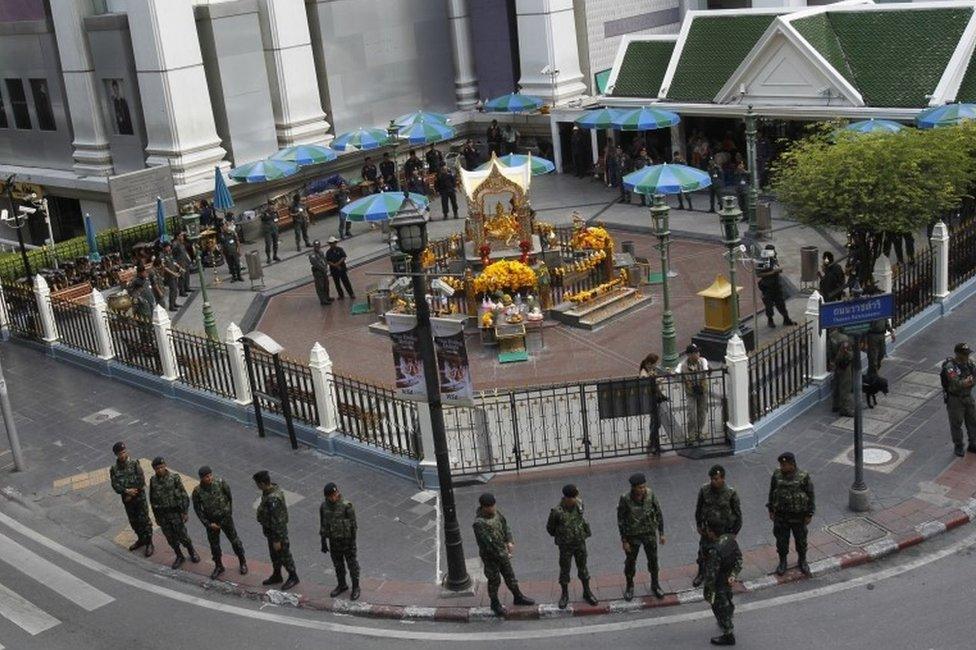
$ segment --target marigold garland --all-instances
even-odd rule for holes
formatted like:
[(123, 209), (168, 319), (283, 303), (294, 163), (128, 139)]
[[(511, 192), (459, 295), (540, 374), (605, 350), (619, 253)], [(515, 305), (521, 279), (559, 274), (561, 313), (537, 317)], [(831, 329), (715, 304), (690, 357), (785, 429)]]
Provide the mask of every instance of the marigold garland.
[(488, 265), (475, 279), (474, 284), (475, 290), (480, 293), (493, 293), (500, 290), (508, 290), (513, 292), (534, 287), (537, 282), (537, 276), (534, 270), (525, 264), (512, 260), (502, 260)]
[(605, 250), (612, 247), (613, 241), (609, 233), (605, 228), (594, 226), (590, 226), (581, 228), (575, 232), (571, 241), (571, 246), (578, 249)]

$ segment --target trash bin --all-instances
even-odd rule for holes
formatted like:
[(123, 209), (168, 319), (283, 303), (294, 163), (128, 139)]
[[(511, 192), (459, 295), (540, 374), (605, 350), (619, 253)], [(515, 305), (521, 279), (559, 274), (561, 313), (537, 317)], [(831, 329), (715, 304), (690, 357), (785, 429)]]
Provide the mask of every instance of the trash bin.
[(756, 211), (756, 215), (757, 229), (760, 234), (767, 234), (772, 230), (771, 217), (771, 204), (767, 201), (757, 202)]
[(260, 251), (256, 250), (252, 250), (246, 254), (246, 265), (252, 290), (257, 282), (263, 287), (264, 286), (263, 273), (263, 267), (261, 262)]
[(817, 281), (817, 276), (819, 264), (819, 249), (815, 246), (804, 246), (800, 248), (801, 262), (801, 283), (812, 283)]

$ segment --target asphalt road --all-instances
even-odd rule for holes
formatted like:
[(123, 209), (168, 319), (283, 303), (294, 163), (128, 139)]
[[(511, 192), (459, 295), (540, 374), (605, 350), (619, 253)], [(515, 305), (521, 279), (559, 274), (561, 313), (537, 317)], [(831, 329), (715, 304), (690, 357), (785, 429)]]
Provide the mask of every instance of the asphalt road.
[[(381, 621), (276, 607), (204, 591), (145, 569), (109, 543), (75, 539), (46, 520), (5, 502), (0, 511), (0, 643), (7, 648), (69, 650), (128, 647), (133, 648), (363, 648), (446, 647), (590, 648), (597, 644), (615, 648), (664, 647), (708, 647), (708, 638), (717, 632), (710, 613), (700, 605), (669, 608), (655, 613), (530, 622), (488, 622), (472, 624), (434, 624)], [(740, 646), (752, 648), (973, 648), (971, 621), (976, 579), (976, 531), (968, 526), (884, 561), (802, 584), (763, 591), (738, 600), (737, 631)]]

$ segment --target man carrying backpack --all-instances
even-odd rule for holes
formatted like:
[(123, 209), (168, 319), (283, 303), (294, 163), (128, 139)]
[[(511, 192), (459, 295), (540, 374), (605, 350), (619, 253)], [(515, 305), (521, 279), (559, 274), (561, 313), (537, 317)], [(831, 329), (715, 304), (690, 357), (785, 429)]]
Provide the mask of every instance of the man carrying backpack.
[(976, 403), (972, 394), (973, 387), (976, 382), (976, 365), (970, 360), (971, 348), (965, 343), (958, 343), (954, 348), (955, 356), (946, 359), (942, 366), (940, 374), (948, 416), (955, 455), (960, 457), (964, 456), (962, 427), (965, 422), (969, 442), (967, 450), (972, 453), (976, 453)]

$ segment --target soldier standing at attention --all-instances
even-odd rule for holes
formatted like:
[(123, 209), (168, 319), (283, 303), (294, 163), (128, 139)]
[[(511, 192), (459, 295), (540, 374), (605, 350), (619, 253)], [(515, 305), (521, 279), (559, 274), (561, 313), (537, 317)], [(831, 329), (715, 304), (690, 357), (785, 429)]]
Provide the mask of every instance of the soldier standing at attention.
[(514, 550), (514, 539), (504, 515), (497, 511), (495, 496), (489, 493), (484, 493), (479, 498), (479, 505), (473, 525), (474, 533), (483, 565), (486, 578), (491, 610), (498, 616), (504, 616), (506, 612), (499, 600), (498, 591), (502, 578), (513, 595), (513, 604), (527, 606), (535, 604), (534, 600), (525, 597), (521, 592), (511, 564), (511, 557)]
[(320, 531), (322, 552), (331, 554), (337, 578), (337, 585), (330, 593), (330, 597), (334, 598), (349, 589), (346, 580), (346, 571), (347, 567), (352, 582), (351, 601), (359, 600), (360, 592), (359, 577), (360, 573), (356, 544), (357, 526), (355, 513), (352, 503), (343, 498), (335, 483), (330, 482), (324, 486), (325, 499), (320, 507)]
[(813, 483), (806, 472), (797, 469), (795, 457), (792, 452), (784, 452), (778, 458), (779, 468), (772, 474), (767, 505), (770, 520), (773, 521), (773, 529), (779, 561), (776, 571), (776, 575), (783, 575), (787, 569), (787, 557), (789, 550), (789, 540), (792, 533), (798, 558), (798, 567), (804, 575), (810, 577), (810, 568), (806, 561), (807, 543), (807, 528), (815, 511), (815, 499)]
[(741, 529), (742, 517), (739, 496), (733, 488), (725, 484), (725, 469), (720, 465), (715, 465), (708, 471), (709, 482), (700, 488), (695, 510), (696, 526), (700, 536), (700, 542), (697, 560), (698, 566), (698, 573), (693, 581), (693, 587), (701, 586), (705, 573), (704, 566), (707, 547), (709, 543), (705, 525), (710, 521), (718, 522), (721, 526), (716, 532), (720, 534), (729, 534), (735, 537)]
[(268, 471), (262, 470), (253, 474), (253, 479), (262, 494), (256, 513), (256, 517), (268, 542), (270, 558), (272, 562), (273, 574), (261, 583), (266, 586), (282, 583), (281, 567), (288, 571), (288, 577), (280, 589), (287, 590), (300, 583), (290, 550), (287, 527), (288, 521), (287, 507), (283, 492), (276, 484), (272, 483)]
[(736, 645), (733, 631), (733, 585), (742, 569), (742, 555), (734, 535), (730, 533), (720, 533), (725, 524), (719, 519), (709, 519), (705, 524), (705, 536), (708, 541), (706, 548), (704, 586), (703, 598), (710, 603), (717, 622), (723, 632), (721, 636), (710, 638), (710, 644), (722, 646)]
[(651, 591), (658, 599), (663, 598), (664, 594), (659, 585), (657, 551), (657, 537), (660, 536), (660, 544), (665, 544), (663, 516), (655, 495), (647, 488), (645, 474), (637, 473), (629, 477), (630, 491), (620, 496), (617, 511), (617, 520), (623, 548), (626, 555), (624, 571), (626, 582), (624, 599), (628, 601), (633, 598), (636, 563), (641, 547), (644, 547), (651, 579)]
[(165, 460), (161, 457), (157, 457), (151, 462), (155, 474), (150, 480), (149, 498), (155, 518), (176, 556), (171, 568), (177, 569), (186, 561), (181, 549), (181, 545), (186, 547), (192, 562), (197, 564), (200, 560), (187, 533), (185, 523), (188, 517), (189, 498), (179, 475), (168, 470)]
[(240, 247), (235, 226), (232, 220), (225, 220), (223, 223), (219, 233), (218, 240), (223, 254), (227, 262), (229, 271), (231, 275), (231, 282), (242, 282), (240, 255)]
[(138, 539), (129, 547), (130, 551), (145, 547), (144, 556), (149, 557), (154, 553), (153, 536), (153, 529), (148, 510), (145, 489), (145, 479), (143, 471), (137, 460), (130, 458), (124, 442), (119, 441), (113, 445), (112, 450), (117, 460), (110, 468), (109, 472), (112, 489), (121, 496), (129, 523)]
[(832, 410), (847, 418), (853, 416), (854, 410), (853, 383), (854, 379), (852, 363), (855, 352), (851, 338), (839, 328), (834, 328), (828, 336), (828, 370), (834, 371), (833, 392), (833, 403)]
[(573, 560), (575, 559), (578, 575), (583, 587), (583, 599), (592, 606), (598, 605), (598, 601), (590, 589), (587, 556), (586, 539), (591, 536), (591, 530), (584, 518), (582, 501), (578, 499), (579, 491), (575, 485), (569, 484), (562, 488), (563, 497), (560, 503), (551, 510), (546, 527), (547, 532), (552, 536), (559, 549), (559, 583), (561, 587), (561, 595), (557, 605), (561, 610), (567, 607), (569, 600), (568, 586), (570, 579), (570, 571)]
[(686, 444), (696, 445), (701, 442), (708, 414), (708, 398), (709, 392), (707, 372), (709, 368), (707, 360), (701, 356), (699, 347), (693, 343), (687, 346), (686, 350), (687, 358), (676, 366), (675, 373), (681, 375), (686, 397)]
[(972, 389), (976, 380), (976, 365), (970, 359), (971, 350), (967, 343), (959, 343), (954, 348), (954, 357), (947, 358), (942, 365), (940, 376), (942, 383), (955, 455), (960, 457), (964, 456), (962, 427), (965, 422), (969, 443), (967, 448), (969, 452), (976, 453), (976, 406), (972, 393)]
[(225, 571), (222, 561), (222, 552), (220, 544), (221, 531), (226, 535), (239, 561), (239, 573), (245, 576), (248, 572), (243, 546), (237, 534), (233, 519), (231, 490), (226, 482), (220, 478), (215, 478), (209, 466), (202, 466), (198, 472), (200, 483), (192, 492), (192, 504), (196, 514), (205, 527), (214, 565), (210, 578), (215, 579)]
[(319, 240), (314, 240), (313, 245), (313, 252), (308, 254), (308, 257), (312, 272), (315, 289), (319, 299), (320, 305), (330, 305), (333, 301), (330, 295), (329, 280), (330, 266), (323, 251)]
[(308, 235), (309, 215), (302, 203), (300, 194), (296, 193), (293, 196), (289, 211), (293, 219), (293, 224), (296, 247), (297, 252), (301, 252), (301, 245), (304, 240), (305, 247), (312, 247)]
[(278, 239), (279, 233), (277, 213), (273, 206), (269, 204), (262, 212), (260, 218), (264, 240), (267, 264), (271, 264), (272, 260), (277, 261), (281, 261), (278, 255)]

